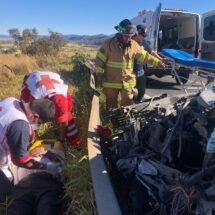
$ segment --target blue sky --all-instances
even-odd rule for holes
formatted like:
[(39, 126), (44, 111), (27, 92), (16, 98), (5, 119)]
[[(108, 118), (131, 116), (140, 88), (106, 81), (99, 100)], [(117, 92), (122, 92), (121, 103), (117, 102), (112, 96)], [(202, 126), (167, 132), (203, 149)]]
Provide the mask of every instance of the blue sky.
[(188, 10), (193, 12), (202, 13), (212, 10), (215, 10), (215, 0), (137, 0), (105, 0), (107, 1), (99, 0), (46, 0), (1, 0), (0, 3), (1, 7), (0, 18), (0, 34), (8, 34), (8, 29), (16, 27), (21, 31), (25, 28), (31, 28), (36, 27), (40, 35), (41, 34), (48, 34), (48, 29), (65, 34), (77, 34), (81, 35), (85, 34), (92, 35), (100, 33), (109, 34), (115, 33), (114, 26), (118, 24), (123, 18), (132, 18), (137, 15), (138, 11), (145, 9), (149, 9), (153, 10), (158, 4), (160, 1), (162, 4), (162, 8), (179, 8)]

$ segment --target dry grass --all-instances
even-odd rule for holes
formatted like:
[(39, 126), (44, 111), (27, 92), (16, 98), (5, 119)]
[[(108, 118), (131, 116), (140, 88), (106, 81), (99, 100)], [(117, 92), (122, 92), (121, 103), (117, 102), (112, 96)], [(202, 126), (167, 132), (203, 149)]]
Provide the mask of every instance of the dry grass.
[(16, 56), (5, 54), (1, 54), (0, 57), (0, 85), (1, 83), (0, 90), (0, 98), (6, 97), (7, 96), (11, 96), (19, 98), (20, 97), (21, 87), (24, 75), (31, 71), (35, 69), (39, 69), (39, 68), (35, 59), (28, 56), (22, 55), (24, 56)]
[(1, 54), (0, 57), (0, 72), (4, 69), (5, 65), (6, 65), (11, 68), (13, 72), (17, 75), (18, 74), (25, 74), (33, 70), (34, 69), (39, 69), (39, 67), (36, 61), (37, 60), (33, 58), (25, 55), (17, 56), (10, 55), (6, 54)]
[(71, 57), (75, 55), (76, 53), (83, 54), (87, 54), (91, 56), (92, 58), (95, 57), (95, 50), (99, 49), (98, 48), (97, 46), (89, 45), (81, 45), (70, 43), (69, 43), (64, 47), (63, 52), (64, 53)]
[(4, 98), (5, 97), (13, 97), (20, 98), (20, 95), (22, 83), (24, 75), (16, 75), (14, 78), (10, 79), (7, 81), (0, 81), (0, 99)]
[[(73, 96), (73, 112), (82, 137), (84, 147), (82, 151), (78, 152), (72, 149), (68, 151), (65, 167), (65, 171), (67, 176), (67, 181), (65, 185), (66, 192), (66, 196), (69, 200), (68, 205), (67, 214), (71, 213), (71, 207), (74, 215), (84, 214), (89, 215), (97, 214), (93, 195), (93, 191), (89, 168), (87, 148), (86, 146), (88, 122), (90, 112), (89, 79), (89, 75), (81, 71), (73, 71), (74, 66), (71, 57), (78, 53), (87, 54), (95, 58), (97, 48), (73, 45), (69, 45), (66, 49), (59, 54), (56, 58), (47, 57), (47, 58), (38, 56), (37, 58), (32, 58), (25, 56), (16, 57), (11, 55), (0, 55), (0, 98), (11, 96), (19, 98), (24, 75), (30, 71), (38, 69), (43, 70), (48, 70), (58, 72), (60, 73), (62, 77), (69, 86), (70, 91)], [(47, 124), (42, 127), (41, 136), (43, 138), (57, 138), (56, 125), (54, 124)], [(3, 65), (9, 66), (13, 72), (12, 71)], [(2, 210), (0, 206), (0, 215)]]
[(6, 46), (6, 48), (15, 46), (11, 43), (3, 43), (1, 44), (0, 45), (1, 48), (5, 48)]

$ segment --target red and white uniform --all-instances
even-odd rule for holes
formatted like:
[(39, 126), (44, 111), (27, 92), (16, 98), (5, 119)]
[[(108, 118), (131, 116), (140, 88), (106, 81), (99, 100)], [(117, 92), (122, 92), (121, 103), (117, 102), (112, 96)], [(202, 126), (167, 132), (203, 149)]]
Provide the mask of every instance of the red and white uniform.
[[(11, 97), (10, 98), (6, 98), (0, 101), (0, 168), (5, 174), (9, 179), (12, 179), (12, 175), (8, 169), (9, 166), (11, 162), (10, 152), (7, 140), (7, 132), (10, 125), (15, 121), (19, 120), (23, 120), (29, 123), (29, 122), (25, 114), (19, 110), (15, 107), (15, 102), (19, 100), (16, 99)], [(29, 129), (30, 133), (29, 135), (31, 135), (31, 129)]]
[(26, 101), (24, 102), (29, 102), (36, 99), (41, 99), (45, 98), (53, 101), (55, 105), (56, 112), (55, 116), (55, 120), (60, 123), (67, 122), (69, 123), (67, 135), (69, 142), (75, 142), (78, 136), (78, 131), (76, 126), (74, 122), (74, 118), (71, 112), (72, 108), (72, 98), (68, 91), (68, 87), (61, 78), (59, 74), (53, 72), (47, 71), (34, 71), (25, 77), (22, 88), (21, 96), (21, 100)]
[(59, 94), (65, 96), (63, 97), (67, 97), (68, 87), (60, 77), (61, 76), (56, 73), (46, 71), (42, 72), (33, 71), (27, 78), (25, 81), (25, 84), (28, 88), (30, 92), (31, 96), (32, 96), (36, 99), (50, 98), (55, 95)]

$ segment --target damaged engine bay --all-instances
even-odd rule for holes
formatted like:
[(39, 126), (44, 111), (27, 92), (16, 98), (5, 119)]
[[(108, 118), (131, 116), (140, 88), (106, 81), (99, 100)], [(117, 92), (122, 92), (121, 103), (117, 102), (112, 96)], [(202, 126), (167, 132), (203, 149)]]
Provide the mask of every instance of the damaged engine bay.
[(167, 98), (166, 94), (146, 100), (142, 103), (125, 107), (114, 109), (108, 112), (104, 117), (105, 121), (110, 123), (115, 133), (107, 137), (100, 137), (100, 144), (104, 159), (106, 163), (119, 204), (121, 208), (122, 214), (159, 214), (166, 215), (181, 214), (210, 215), (215, 214), (215, 137), (214, 133), (215, 123), (215, 97), (214, 88), (209, 88), (200, 93), (189, 95), (185, 94)]

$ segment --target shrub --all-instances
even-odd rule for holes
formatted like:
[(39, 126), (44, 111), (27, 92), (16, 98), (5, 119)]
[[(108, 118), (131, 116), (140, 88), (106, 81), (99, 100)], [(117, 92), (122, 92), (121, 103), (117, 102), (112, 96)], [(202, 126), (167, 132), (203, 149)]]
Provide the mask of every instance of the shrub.
[(12, 47), (6, 50), (3, 50), (2, 53), (5, 54), (13, 54), (17, 52), (17, 49), (14, 47)]
[(38, 33), (36, 29), (37, 28), (29, 29), (27, 28), (23, 30), (22, 35), (20, 34), (19, 30), (15, 28), (16, 29), (9, 29), (9, 32), (11, 36), (14, 40), (15, 45), (20, 49), (21, 49), (22, 53), (30, 55), (45, 55), (56, 56), (59, 52), (61, 48), (65, 45), (65, 42), (61, 34), (57, 32), (54, 32), (50, 30), (49, 31), (50, 36), (46, 37), (38, 38)]
[(71, 58), (74, 66), (73, 69), (74, 67), (74, 71), (79, 71), (80, 75), (81, 73), (85, 73), (89, 70), (85, 65), (88, 61), (89, 63), (90, 57), (90, 55), (83, 54), (77, 53)]

